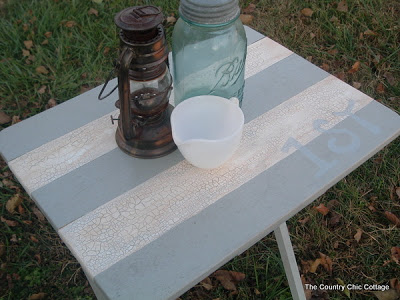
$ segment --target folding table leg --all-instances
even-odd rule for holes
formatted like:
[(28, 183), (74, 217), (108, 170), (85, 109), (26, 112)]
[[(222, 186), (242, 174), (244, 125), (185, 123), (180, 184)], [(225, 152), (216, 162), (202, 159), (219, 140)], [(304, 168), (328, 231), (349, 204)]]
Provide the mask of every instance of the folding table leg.
[(304, 291), (296, 261), (288, 230), (285, 221), (274, 231), (283, 263), (288, 281), (293, 299), (296, 300), (306, 300), (305, 296)]

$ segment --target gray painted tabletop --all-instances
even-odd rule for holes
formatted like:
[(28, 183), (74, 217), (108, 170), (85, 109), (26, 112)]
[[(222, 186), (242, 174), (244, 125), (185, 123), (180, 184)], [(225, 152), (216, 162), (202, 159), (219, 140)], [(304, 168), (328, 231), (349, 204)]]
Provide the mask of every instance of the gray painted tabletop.
[(82, 266), (98, 297), (102, 299), (174, 299), (235, 256), (241, 253), (307, 205), (399, 135), (400, 131), (400, 117), (396, 113), (266, 37), (246, 27), (249, 47), (245, 75), (246, 79), (243, 104), (245, 123), (241, 144), (234, 156), (221, 167), (210, 170), (197, 169), (186, 162), (178, 151), (159, 159), (143, 160), (127, 156), (116, 145), (114, 137), (116, 126), (111, 124), (109, 114), (117, 115), (114, 104), (117, 99), (117, 92), (102, 102), (96, 99), (101, 86), (3, 130), (0, 134), (0, 152), (14, 174), (45, 215)]

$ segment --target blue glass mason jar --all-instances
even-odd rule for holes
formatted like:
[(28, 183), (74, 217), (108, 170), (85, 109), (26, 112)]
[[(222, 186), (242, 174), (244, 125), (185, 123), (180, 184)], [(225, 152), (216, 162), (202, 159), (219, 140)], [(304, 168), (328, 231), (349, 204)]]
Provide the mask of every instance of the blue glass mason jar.
[(240, 13), (238, 0), (181, 0), (179, 10), (180, 17), (175, 25), (172, 37), (172, 46), (175, 105), (190, 97), (209, 94), (228, 98), (237, 97), (241, 106), (243, 96), (245, 64), (247, 49), (247, 40), (243, 25), (239, 17)]

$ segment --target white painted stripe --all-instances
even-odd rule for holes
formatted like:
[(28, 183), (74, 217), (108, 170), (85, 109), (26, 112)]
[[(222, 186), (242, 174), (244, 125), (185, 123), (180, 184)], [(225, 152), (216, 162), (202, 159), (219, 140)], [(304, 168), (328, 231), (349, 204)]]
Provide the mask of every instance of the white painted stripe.
[(353, 113), (370, 103), (372, 99), (334, 77), (330, 76), (255, 119), (245, 125), (243, 136), (240, 147), (229, 162), (218, 168), (211, 170), (198, 169), (183, 161), (60, 229), (59, 233), (90, 276), (94, 276), (105, 270), (120, 260), (138, 250), (175, 226), (199, 212), (269, 168), (295, 151), (295, 149), (285, 152), (281, 150), (289, 138), (294, 138), (304, 146), (322, 133), (313, 128), (313, 120), (322, 119), (327, 121), (325, 129), (332, 128), (346, 117), (333, 114), (345, 110), (349, 99), (354, 100)]
[[(110, 114), (106, 115), (87, 124), (41, 146), (9, 162), (10, 169), (16, 174), (19, 181), (30, 195), (36, 190), (103, 155), (117, 147), (114, 136), (117, 125), (112, 125), (110, 119)], [(245, 73), (247, 78), (252, 76), (293, 53), (269, 38), (264, 38), (249, 46)], [(114, 116), (118, 116), (119, 110), (110, 113)], [(173, 103), (173, 94), (171, 94), (170, 103)]]

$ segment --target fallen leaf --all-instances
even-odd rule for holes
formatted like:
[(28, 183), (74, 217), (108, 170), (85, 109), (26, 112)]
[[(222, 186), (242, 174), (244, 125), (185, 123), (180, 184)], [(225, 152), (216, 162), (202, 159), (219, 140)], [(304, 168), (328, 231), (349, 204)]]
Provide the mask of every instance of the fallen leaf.
[(333, 56), (338, 54), (338, 50), (336, 49), (332, 49), (327, 52), (332, 55), (333, 55)]
[(6, 219), (2, 216), (1, 215), (0, 219), (2, 222), (6, 224), (10, 227), (14, 227), (18, 225), (18, 222), (11, 220)]
[(77, 25), (78, 24), (74, 21), (68, 21), (65, 23), (65, 27), (71, 28)]
[(320, 213), (325, 216), (326, 215), (329, 213), (329, 209), (322, 203), (320, 204), (321, 205), (315, 206), (312, 208), (316, 210)]
[(333, 247), (335, 249), (337, 249), (339, 246), (339, 242), (337, 241), (335, 241)]
[(31, 55), (29, 55), (28, 58), (28, 60), (33, 61), (35, 61), (35, 56)]
[(332, 200), (330, 200), (327, 204), (327, 208), (330, 210), (340, 205), (340, 202), (338, 200), (334, 199)]
[(24, 220), (23, 223), (25, 223), (27, 225), (31, 225), (32, 223), (32, 221), (30, 220)]
[(392, 259), (395, 263), (400, 264), (400, 247), (392, 247), (391, 250), (391, 255)]
[(342, 1), (341, 1), (338, 3), (337, 10), (343, 12), (348, 12), (348, 6), (346, 1), (344, 0)]
[(384, 214), (387, 219), (392, 223), (398, 227), (400, 227), (400, 219), (394, 214), (388, 211), (385, 211)]
[(42, 41), (41, 44), (42, 45), (47, 45), (49, 43), (48, 39), (46, 39)]
[(254, 17), (251, 15), (245, 14), (241, 14), (240, 16), (240, 20), (241, 20), (243, 24), (247, 25), (251, 23), (252, 22)]
[(389, 284), (390, 282), (390, 287), (394, 289), (399, 293), (400, 293), (400, 281), (396, 278), (392, 278), (391, 280), (390, 278)]
[(52, 32), (47, 32), (43, 34), (48, 38), (50, 38), (52, 36)]
[(347, 72), (351, 74), (358, 72), (357, 71), (359, 70), (360, 66), (360, 62), (358, 61), (356, 61), (352, 66), (352, 68)]
[(311, 40), (312, 39), (315, 38), (316, 35), (315, 34), (311, 32), (310, 35)]
[(13, 125), (20, 122), (21, 121), (19, 116), (14, 116), (13, 115), (11, 124)]
[(396, 290), (392, 289), (388, 289), (390, 290), (382, 291), (373, 291), (373, 294), (380, 300), (395, 300), (399, 298), (399, 295)]
[(359, 242), (362, 236), (362, 232), (363, 233), (361, 229), (359, 228), (358, 227), (356, 234), (354, 235), (354, 239), (358, 242)]
[(88, 12), (89, 15), (95, 15), (97, 18), (98, 14), (98, 11), (96, 9), (92, 8), (90, 8)]
[(245, 278), (245, 274), (237, 272), (224, 270), (219, 270), (215, 272), (214, 273), (215, 278), (219, 281), (226, 290), (234, 291), (238, 290), (237, 289), (235, 284), (241, 281)]
[(304, 218), (297, 221), (301, 224), (304, 225), (310, 220), (310, 216), (308, 216)]
[(345, 81), (346, 76), (344, 72), (340, 72), (334, 75), (339, 79), (343, 81)]
[(36, 72), (40, 74), (48, 74), (49, 72), (44, 66), (40, 66), (36, 68)]
[(41, 258), (40, 254), (35, 254), (34, 257), (40, 265), (41, 262)]
[(35, 242), (33, 243), (37, 243), (40, 241), (33, 235), (30, 236), (31, 241)]
[(373, 31), (368, 29), (368, 30), (365, 31), (364, 30), (363, 35), (376, 36), (377, 34), (377, 33)]
[(332, 16), (330, 19), (331, 22), (334, 23), (339, 22), (339, 20), (336, 16)]
[(386, 72), (385, 71), (384, 76), (387, 80), (390, 85), (394, 86), (396, 85), (396, 81), (392, 73), (388, 72)]
[(173, 24), (177, 21), (175, 17), (173, 16), (168, 16), (166, 20), (167, 23), (172, 24)]
[(57, 105), (57, 103), (55, 99), (51, 98), (51, 100), (50, 98), (47, 104), (47, 108), (51, 108)]
[(361, 88), (361, 83), (359, 82), (353, 82), (353, 84), (352, 84), (354, 88), (359, 89)]
[(375, 212), (377, 211), (375, 207), (373, 205), (369, 205), (368, 207), (370, 211)]
[(333, 227), (339, 224), (342, 216), (339, 214), (332, 211), (332, 216), (329, 220), (329, 224), (332, 228)]
[(307, 60), (310, 62), (312, 62), (313, 56), (307, 56), (306, 59)]
[(332, 268), (333, 262), (330, 257), (320, 252), (319, 252), (321, 259), (321, 263), (325, 270), (331, 274), (332, 272)]
[(38, 91), (39, 94), (44, 94), (46, 90), (46, 86), (44, 84), (43, 87), (42, 85)]
[(18, 208), (18, 213), (21, 215), (25, 213), (25, 210), (22, 205), (19, 205)]
[(323, 70), (328, 71), (329, 71), (329, 67), (330, 68), (328, 64), (324, 63), (320, 66)]
[(256, 5), (252, 3), (250, 3), (246, 8), (242, 9), (242, 12), (245, 14), (250, 14), (254, 12), (256, 8)]
[(386, 93), (385, 92), (385, 88), (383, 84), (382, 83), (378, 83), (377, 87), (376, 88), (377, 93), (382, 94)]
[(261, 294), (259, 290), (256, 288), (254, 290), (255, 295), (260, 295)]
[(309, 272), (310, 271), (312, 273), (316, 273), (316, 271), (318, 267), (321, 263), (321, 259), (319, 258), (317, 259), (311, 264)]
[(2, 125), (10, 122), (11, 121), (11, 117), (6, 114), (5, 112), (1, 111), (0, 112), (0, 125)]
[(40, 222), (44, 222), (45, 221), (45, 217), (44, 216), (37, 207), (33, 206), (32, 211), (36, 216)]
[(27, 49), (31, 49), (33, 45), (33, 41), (32, 40), (28, 40), (23, 42), (25, 46)]
[(207, 278), (206, 278), (200, 282), (201, 286), (205, 288), (208, 291), (212, 290), (213, 288), (211, 280), (208, 276)]
[(14, 213), (16, 208), (21, 204), (23, 199), (19, 193), (17, 193), (8, 200), (6, 204), (6, 208), (8, 212), (12, 214)]
[(46, 297), (46, 293), (40, 292), (41, 293), (33, 294), (31, 295), (29, 299), (30, 300), (37, 300), (44, 299)]
[(103, 53), (105, 55), (107, 55), (109, 53), (110, 49), (109, 47), (105, 47)]
[(29, 50), (23, 49), (22, 48), (22, 53), (23, 57), (28, 57), (30, 54)]
[(399, 199), (400, 199), (400, 187), (397, 187), (396, 189), (396, 193)]
[(2, 182), (4, 186), (14, 189), (18, 189), (18, 188), (14, 183), (13, 181), (7, 179), (3, 179)]
[(304, 8), (300, 11), (304, 16), (309, 17), (311, 17), (313, 13), (313, 10), (309, 8)]

